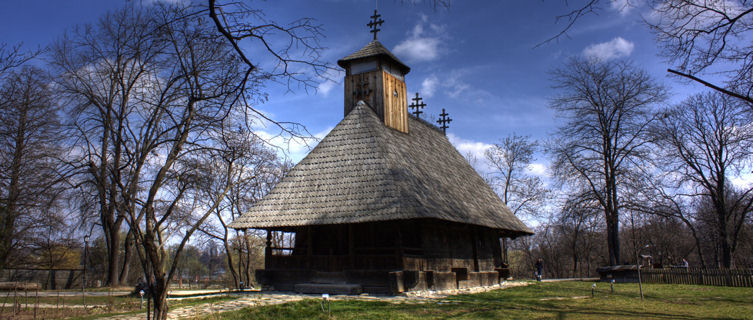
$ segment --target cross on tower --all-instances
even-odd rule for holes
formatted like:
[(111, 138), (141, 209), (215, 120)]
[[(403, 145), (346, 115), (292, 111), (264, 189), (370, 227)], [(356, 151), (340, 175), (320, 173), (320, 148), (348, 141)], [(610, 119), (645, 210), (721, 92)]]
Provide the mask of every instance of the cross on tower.
[(415, 98), (410, 99), (415, 102), (408, 106), (413, 109), (414, 109), (413, 114), (417, 119), (421, 113), (424, 113), (420, 110), (426, 106), (426, 104), (422, 102), (422, 98), (420, 97), (418, 92), (416, 92), (416, 94)]
[(374, 33), (374, 40), (377, 40), (377, 33), (382, 30), (377, 28), (382, 25), (384, 21), (380, 18), (381, 16), (382, 15), (378, 14), (376, 8), (374, 11), (374, 15), (371, 16), (372, 20), (366, 25), (371, 28), (370, 33)]
[(446, 130), (448, 127), (448, 125), (446, 125), (452, 121), (452, 119), (448, 117), (449, 113), (448, 115), (443, 107), (442, 112), (440, 115), (440, 119), (436, 121), (439, 125), (440, 123), (440, 128), (442, 128), (444, 134), (446, 134)]

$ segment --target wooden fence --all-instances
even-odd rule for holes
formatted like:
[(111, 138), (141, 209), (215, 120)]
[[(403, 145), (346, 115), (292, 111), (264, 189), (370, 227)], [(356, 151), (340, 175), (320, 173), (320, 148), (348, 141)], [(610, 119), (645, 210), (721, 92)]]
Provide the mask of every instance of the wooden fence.
[(744, 287), (753, 287), (753, 269), (714, 269), (692, 268), (666, 268), (662, 269), (642, 268), (641, 273), (642, 281), (646, 283), (685, 284), (710, 285), (719, 286)]

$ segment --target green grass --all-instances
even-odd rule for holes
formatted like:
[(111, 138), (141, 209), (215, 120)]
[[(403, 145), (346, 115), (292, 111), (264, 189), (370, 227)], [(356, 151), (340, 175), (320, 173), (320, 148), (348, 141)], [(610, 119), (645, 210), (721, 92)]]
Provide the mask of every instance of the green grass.
[(604, 283), (597, 284), (596, 296), (591, 298), (591, 282), (559, 282), (555, 283), (539, 283), (524, 287), (519, 287), (477, 294), (456, 296), (423, 304), (417, 303), (403, 303), (397, 304), (381, 301), (332, 301), (330, 316), (320, 310), (320, 300), (314, 299), (274, 306), (251, 308), (209, 316), (205, 319), (425, 319), (610, 319), (753, 319), (753, 288), (736, 288), (704, 286), (644, 284), (645, 301), (641, 302), (637, 284), (615, 284), (615, 294), (610, 294), (609, 285)]

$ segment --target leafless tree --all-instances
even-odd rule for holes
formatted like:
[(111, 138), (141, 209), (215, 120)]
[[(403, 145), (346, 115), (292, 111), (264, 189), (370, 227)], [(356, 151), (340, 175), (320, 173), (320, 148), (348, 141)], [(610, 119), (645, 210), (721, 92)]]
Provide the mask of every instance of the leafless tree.
[[(122, 135), (128, 139), (125, 150), (129, 171), (119, 188), (125, 204), (126, 219), (140, 249), (138, 253), (144, 269), (155, 306), (155, 318), (164, 319), (167, 314), (166, 297), (168, 280), (175, 273), (175, 264), (168, 265), (167, 261), (180, 261), (180, 254), (190, 238), (219, 207), (234, 184), (233, 173), (235, 164), (232, 150), (222, 149), (217, 137), (222, 137), (223, 123), (230, 118), (249, 119), (255, 115), (264, 117), (248, 103), (247, 97), (258, 95), (259, 85), (265, 81), (279, 79), (306, 82), (288, 65), (307, 61), (289, 58), (284, 50), (278, 57), (280, 63), (269, 71), (259, 67), (249, 68), (246, 57), (239, 55), (235, 47), (202, 20), (196, 13), (197, 8), (191, 5), (160, 5), (152, 10), (156, 24), (156, 40), (166, 44), (161, 52), (159, 67), (149, 75), (149, 84), (141, 89), (136, 111), (128, 117), (127, 128)], [(213, 159), (210, 163), (225, 164), (214, 168), (214, 175), (223, 177), (215, 190), (221, 190), (209, 198), (200, 197), (197, 187), (208, 181), (198, 164), (209, 163), (202, 159)], [(305, 26), (299, 31), (295, 28), (284, 28), (283, 35), (289, 36), (292, 49), (299, 39), (308, 39), (318, 34), (308, 34)], [(262, 32), (267, 28), (278, 30), (264, 21), (256, 30), (254, 36), (259, 42), (272, 41), (271, 34)], [(171, 237), (179, 241), (169, 260), (164, 247)], [(242, 20), (225, 19), (234, 24)], [(267, 47), (270, 53), (275, 49)]]
[(57, 109), (53, 101), (48, 79), (42, 70), (32, 67), (25, 67), (15, 72), (10, 72), (6, 81), (0, 89), (0, 268), (10, 262), (8, 257), (13, 249), (21, 245), (21, 238), (37, 228), (46, 209), (56, 197), (62, 179), (57, 160), (59, 128)]
[[(222, 161), (235, 163), (232, 175), (232, 184), (228, 193), (221, 205), (217, 206), (209, 222), (200, 228), (201, 232), (214, 239), (221, 241), (226, 254), (227, 265), (236, 287), (241, 288), (240, 283), (250, 284), (252, 279), (253, 255), (256, 250), (252, 246), (252, 238), (247, 235), (246, 231), (232, 230), (227, 226), (231, 221), (237, 218), (268, 192), (271, 188), (281, 177), (280, 173), (283, 169), (283, 164), (272, 149), (266, 147), (265, 142), (250, 132), (241, 129), (229, 131), (236, 126), (229, 125), (223, 132), (222, 144), (225, 149), (233, 150), (233, 159), (226, 159)], [(211, 197), (220, 192), (224, 191), (219, 183), (210, 183), (200, 186), (207, 197)], [(220, 175), (209, 179), (222, 179)]]
[[(647, 171), (642, 169), (644, 178), (642, 186), (628, 205), (631, 210), (644, 214), (657, 216), (666, 219), (681, 221), (690, 233), (695, 242), (696, 250), (700, 264), (705, 267), (706, 263), (703, 251), (704, 247), (702, 244), (703, 237), (702, 233), (699, 229), (699, 221), (698, 217), (695, 213), (696, 209), (693, 203), (692, 195), (682, 192), (676, 176), (676, 172), (672, 171), (663, 171), (663, 168), (650, 166)], [(664, 159), (664, 153), (657, 153), (658, 157)]]
[[(747, 0), (651, 0), (646, 2), (651, 9), (650, 13), (643, 19), (653, 32), (659, 45), (663, 50), (663, 55), (673, 63), (678, 63), (676, 68), (666, 70), (671, 73), (699, 83), (721, 93), (740, 99), (753, 106), (753, 46), (750, 39), (753, 34), (753, 24), (749, 21), (753, 14), (753, 3)], [(565, 26), (555, 35), (540, 44), (544, 44), (561, 38), (584, 16), (597, 13), (611, 1), (599, 0), (576, 1), (571, 10), (556, 17), (557, 21), (565, 21)], [(712, 66), (717, 66), (706, 75), (717, 74), (721, 71), (729, 77), (724, 85), (703, 79), (700, 75)], [(641, 1), (627, 0), (624, 6), (639, 6)]]
[[(513, 134), (504, 138), (500, 142), (495, 144), (485, 152), (485, 160), (493, 169), (489, 176), (490, 184), (497, 189), (504, 203), (510, 208), (514, 215), (518, 216), (522, 215), (529, 218), (541, 216), (541, 206), (547, 195), (547, 191), (541, 179), (528, 171), (528, 167), (532, 164), (535, 151), (537, 147), (537, 143), (528, 137)], [(504, 261), (508, 264), (508, 248), (507, 239), (503, 237), (502, 248)]]
[[(588, 237), (589, 234), (597, 233), (599, 224), (599, 204), (591, 195), (590, 190), (586, 189), (584, 192), (571, 194), (562, 207), (562, 210), (558, 218), (559, 227), (566, 244), (569, 246), (568, 250), (572, 258), (572, 270), (571, 277), (577, 277), (579, 269), (582, 275), (588, 275), (590, 267), (591, 256), (593, 253), (593, 240)], [(585, 258), (585, 267), (579, 263)]]
[(0, 79), (2, 81), (7, 72), (22, 65), (37, 56), (40, 52), (40, 50), (35, 51), (31, 52), (23, 52), (20, 44), (11, 46), (4, 42), (0, 44)]
[(553, 80), (559, 93), (553, 101), (552, 106), (565, 121), (548, 146), (554, 156), (553, 170), (563, 183), (575, 186), (586, 185), (603, 210), (607, 229), (607, 240), (610, 264), (614, 265), (620, 262), (619, 220), (624, 198), (628, 196), (631, 179), (631, 171), (636, 165), (636, 161), (645, 156), (647, 144), (646, 134), (648, 124), (652, 121), (651, 107), (665, 99), (665, 90), (642, 71), (625, 62), (603, 62), (574, 58), (564, 68), (553, 71)]
[(538, 206), (545, 197), (547, 192), (540, 178), (531, 174), (529, 168), (534, 159), (534, 154), (537, 148), (537, 142), (531, 141), (529, 137), (514, 135), (514, 134), (504, 138), (485, 152), (486, 162), (494, 169), (492, 173), (492, 181), (499, 191), (503, 201), (512, 211), (516, 215), (524, 215), (530, 217), (536, 217), (539, 213)]
[(132, 252), (127, 240), (123, 257), (120, 252), (123, 245), (121, 237), (125, 215), (118, 187), (132, 166), (125, 154), (127, 143), (129, 117), (138, 111), (135, 106), (142, 86), (149, 81), (158, 58), (165, 45), (157, 41), (152, 33), (154, 26), (144, 10), (130, 6), (103, 16), (96, 24), (77, 27), (52, 45), (52, 65), (58, 74), (57, 81), (63, 100), (68, 105), (70, 142), (76, 149), (77, 157), (70, 160), (71, 167), (79, 173), (79, 186), (84, 192), (82, 202), (97, 204), (96, 215), (84, 224), (96, 223), (101, 226), (107, 248), (107, 284), (116, 286), (127, 278), (128, 268)]
[[(705, 1), (701, 0), (655, 0), (649, 3), (653, 6), (653, 11), (646, 21), (654, 33), (664, 55), (678, 64), (679, 71), (670, 69), (668, 71), (700, 83), (722, 93), (746, 101), (753, 109), (753, 45), (750, 40), (753, 35), (753, 3), (746, 0)], [(713, 72), (723, 70), (729, 76), (726, 86), (711, 83), (695, 76), (712, 66), (716, 66)]]
[(747, 167), (753, 154), (753, 129), (744, 113), (744, 104), (735, 98), (716, 93), (710, 93), (693, 96), (678, 106), (666, 110), (662, 115), (662, 121), (658, 123), (654, 133), (663, 153), (664, 165), (667, 171), (678, 173), (676, 179), (681, 183), (677, 191), (695, 197), (707, 197), (712, 205), (722, 255), (721, 259), (723, 267), (730, 268), (732, 263), (732, 255), (738, 244), (740, 233), (753, 205), (752, 188), (736, 191), (729, 179)]

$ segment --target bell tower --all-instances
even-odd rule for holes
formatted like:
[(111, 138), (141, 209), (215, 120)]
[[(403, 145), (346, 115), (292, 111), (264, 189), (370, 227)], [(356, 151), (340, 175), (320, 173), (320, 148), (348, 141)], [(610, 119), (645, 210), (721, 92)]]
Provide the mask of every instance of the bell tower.
[(382, 120), (386, 126), (408, 134), (407, 91), (404, 78), (411, 69), (403, 63), (377, 40), (378, 27), (384, 22), (375, 9), (371, 22), (367, 26), (371, 27), (375, 39), (359, 50), (338, 61), (338, 65), (346, 70), (344, 86), (344, 114), (347, 115), (355, 106), (361, 100), (367, 103)]

